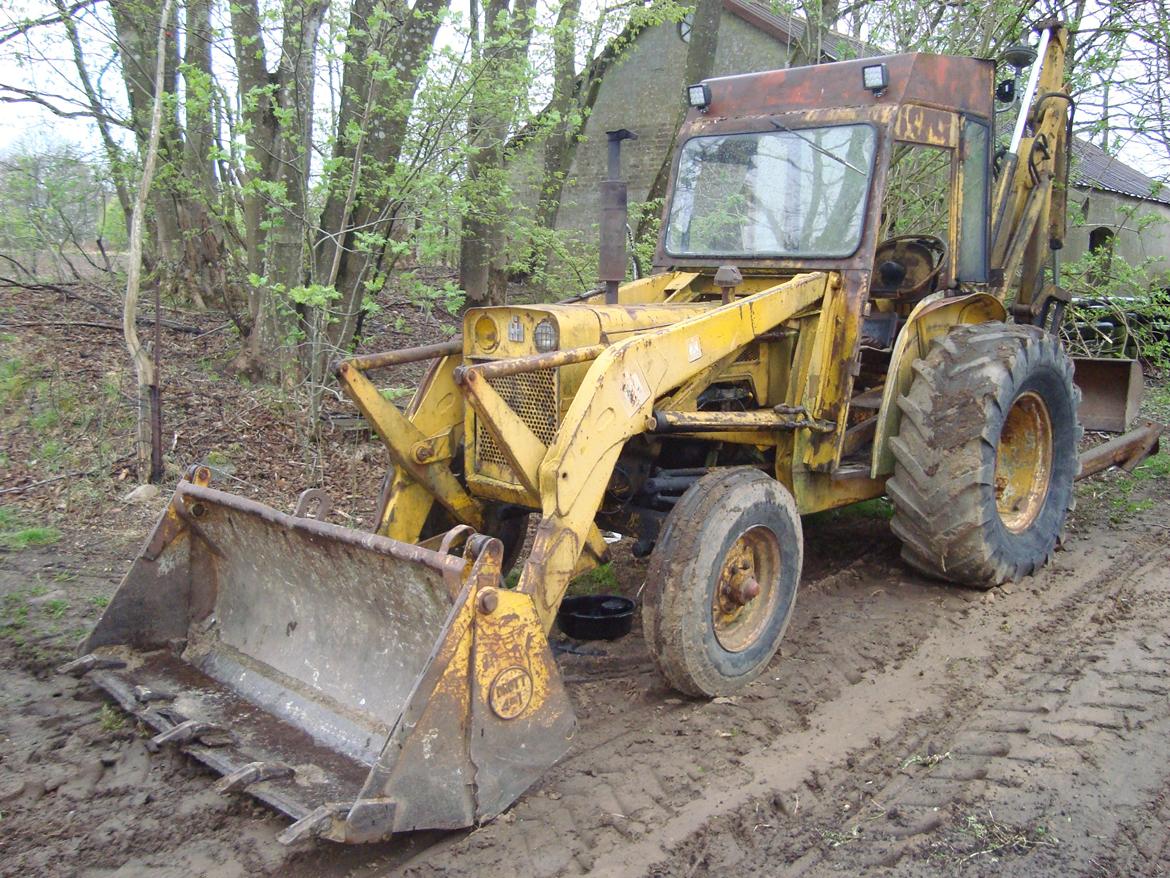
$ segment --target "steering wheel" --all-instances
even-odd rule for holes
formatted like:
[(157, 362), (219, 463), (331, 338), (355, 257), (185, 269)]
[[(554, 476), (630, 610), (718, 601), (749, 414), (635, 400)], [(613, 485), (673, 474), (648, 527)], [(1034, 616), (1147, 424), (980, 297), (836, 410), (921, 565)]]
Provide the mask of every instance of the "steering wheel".
[(933, 289), (947, 261), (948, 247), (942, 239), (928, 235), (908, 234), (887, 239), (878, 246), (875, 255), (875, 272), (878, 276), (878, 282), (871, 284), (871, 295), (880, 298), (910, 298), (924, 295)]

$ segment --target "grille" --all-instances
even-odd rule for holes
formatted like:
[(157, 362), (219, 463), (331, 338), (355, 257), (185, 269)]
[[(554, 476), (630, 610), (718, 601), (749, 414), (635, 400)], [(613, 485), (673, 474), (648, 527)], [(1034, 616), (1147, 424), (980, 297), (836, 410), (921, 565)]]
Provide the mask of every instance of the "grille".
[(746, 362), (753, 362), (759, 360), (759, 343), (753, 342), (746, 346), (737, 357), (735, 363)]
[[(559, 412), (556, 388), (556, 369), (546, 369), (489, 379), (488, 383), (546, 446), (551, 445), (557, 429)], [(477, 418), (476, 427), (477, 461), (487, 463), (505, 467), (509, 466), (507, 459), (483, 424)]]

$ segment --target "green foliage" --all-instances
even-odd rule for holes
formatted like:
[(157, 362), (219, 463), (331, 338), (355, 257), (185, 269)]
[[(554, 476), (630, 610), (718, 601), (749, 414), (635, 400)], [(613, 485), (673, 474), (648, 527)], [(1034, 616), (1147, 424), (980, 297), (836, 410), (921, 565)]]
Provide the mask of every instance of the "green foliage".
[(877, 521), (885, 521), (891, 519), (894, 513), (893, 506), (890, 500), (884, 496), (838, 508), (811, 514), (806, 519), (807, 526), (814, 527), (820, 524), (849, 520), (866, 519)]
[(428, 312), (438, 306), (451, 315), (457, 314), (466, 300), (466, 293), (451, 279), (445, 279), (440, 283), (428, 281), (415, 272), (405, 272), (398, 279), (399, 289), (412, 303)]
[[(1077, 261), (1063, 267), (1060, 283), (1074, 298), (1064, 317), (1062, 333), (1070, 353), (1075, 356), (1140, 358), (1156, 370), (1164, 372), (1170, 368), (1170, 293), (1164, 278), (1160, 280), (1156, 260), (1150, 259), (1135, 263), (1121, 257), (1110, 243), (1087, 252)], [(1128, 224), (1139, 233), (1158, 220), (1152, 217), (1138, 218), (1132, 216), (1122, 220), (1121, 226)]]
[(383, 388), (379, 390), (380, 395), (389, 402), (395, 402), (412, 397), (415, 391), (412, 387), (395, 387)]
[(117, 249), (125, 240), (125, 221), (111, 186), (107, 169), (75, 145), (51, 141), (40, 143), (25, 138), (0, 156), (0, 201), (6, 206), (0, 213), (0, 251), (13, 253), (30, 271), (37, 262), (34, 253), (53, 255), (78, 266), (101, 258), (94, 251), (95, 241), (101, 236), (109, 249)]

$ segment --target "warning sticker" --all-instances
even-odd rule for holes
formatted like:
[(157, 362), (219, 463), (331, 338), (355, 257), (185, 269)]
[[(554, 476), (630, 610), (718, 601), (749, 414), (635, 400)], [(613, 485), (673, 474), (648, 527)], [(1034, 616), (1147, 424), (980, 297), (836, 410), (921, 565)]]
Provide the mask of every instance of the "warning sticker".
[(623, 374), (621, 386), (622, 397), (626, 405), (628, 415), (633, 417), (650, 397), (650, 390), (647, 383), (638, 370), (632, 369)]
[(694, 362), (702, 357), (702, 350), (700, 340), (698, 336), (690, 338), (688, 345), (688, 362)]

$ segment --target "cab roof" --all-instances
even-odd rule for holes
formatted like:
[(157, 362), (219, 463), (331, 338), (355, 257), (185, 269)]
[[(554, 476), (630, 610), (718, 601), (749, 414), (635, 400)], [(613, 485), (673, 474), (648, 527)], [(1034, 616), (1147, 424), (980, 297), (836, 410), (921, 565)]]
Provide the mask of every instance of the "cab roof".
[[(839, 107), (867, 108), (908, 103), (929, 106), (988, 118), (992, 115), (995, 65), (991, 60), (966, 57), (914, 53), (883, 56), (708, 79), (704, 81), (710, 87), (711, 101), (707, 109), (708, 116), (727, 117)], [(878, 96), (863, 86), (862, 69), (879, 64), (887, 65), (889, 84), (885, 92)]]

